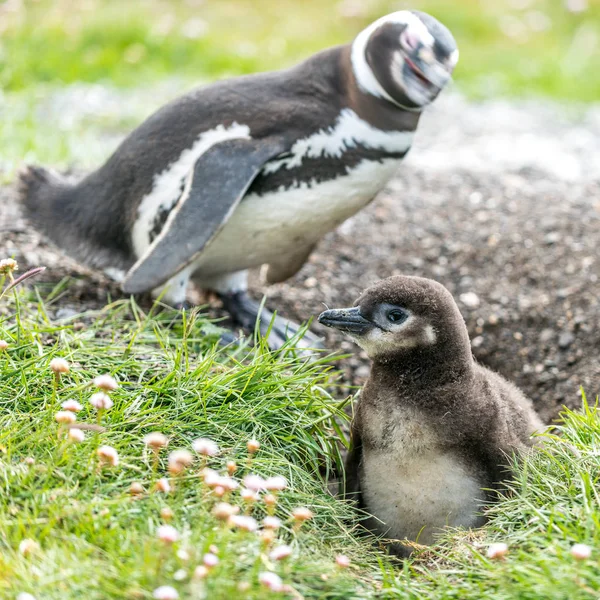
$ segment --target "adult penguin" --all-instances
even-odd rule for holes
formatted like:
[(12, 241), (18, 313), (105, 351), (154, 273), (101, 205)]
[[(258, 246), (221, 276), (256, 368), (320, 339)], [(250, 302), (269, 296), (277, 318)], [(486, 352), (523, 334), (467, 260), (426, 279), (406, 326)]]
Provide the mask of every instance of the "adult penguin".
[[(260, 316), (261, 330), (265, 333), (273, 316), (247, 295), (247, 269), (267, 265), (266, 282), (280, 282), (294, 275), (304, 264), (317, 242), (327, 233), (368, 204), (387, 183), (410, 148), (422, 109), (434, 100), (450, 78), (459, 56), (455, 41), (449, 30), (428, 14), (416, 11), (400, 11), (383, 17), (364, 29), (352, 43), (323, 51), (291, 69), (235, 78), (193, 90), (158, 110), (129, 135), (102, 167), (76, 183), (40, 167), (26, 167), (20, 175), (20, 198), (32, 223), (71, 256), (120, 280), (125, 293), (151, 292), (176, 308), (183, 305), (190, 279), (201, 289), (217, 292), (236, 324), (251, 330)], [(276, 316), (269, 340), (273, 348), (282, 344), (299, 326)], [(312, 345), (317, 339), (309, 334), (304, 337), (304, 345)]]

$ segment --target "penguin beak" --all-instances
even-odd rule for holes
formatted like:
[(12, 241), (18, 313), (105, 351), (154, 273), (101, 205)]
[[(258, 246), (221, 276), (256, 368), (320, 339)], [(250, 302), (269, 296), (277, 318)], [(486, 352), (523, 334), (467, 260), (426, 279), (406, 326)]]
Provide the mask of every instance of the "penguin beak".
[(318, 319), (319, 323), (353, 335), (363, 335), (375, 325), (373, 323), (362, 316), (358, 307), (352, 307), (354, 308), (333, 309), (325, 311), (319, 315)]
[(411, 83), (420, 85), (432, 92), (431, 88), (439, 90), (445, 87), (451, 77), (451, 71), (437, 60), (432, 49), (420, 43), (415, 50), (409, 54), (404, 54), (405, 67), (407, 71), (408, 78)]

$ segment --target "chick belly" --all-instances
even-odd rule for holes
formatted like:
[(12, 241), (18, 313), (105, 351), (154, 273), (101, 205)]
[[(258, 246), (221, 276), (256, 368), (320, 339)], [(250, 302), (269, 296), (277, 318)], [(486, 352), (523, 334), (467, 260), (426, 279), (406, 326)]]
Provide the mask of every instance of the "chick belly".
[(318, 241), (321, 237), (367, 205), (393, 174), (399, 162), (391, 159), (382, 161), (364, 161), (344, 176), (320, 183), (306, 184), (260, 195), (250, 194), (238, 206), (221, 231), (195, 262), (195, 279), (201, 282), (203, 275), (207, 278), (256, 267), (274, 261), (280, 263), (287, 256), (291, 257)]
[(389, 455), (371, 452), (364, 455), (361, 470), (361, 489), (367, 510), (381, 522), (376, 521), (377, 533), (392, 539), (407, 539), (428, 545), (435, 541), (435, 534), (440, 532), (445, 526), (466, 528), (479, 526), (484, 523), (480, 513), (485, 496), (481, 488), (484, 484), (477, 479), (456, 456), (449, 454), (426, 454), (402, 460)]

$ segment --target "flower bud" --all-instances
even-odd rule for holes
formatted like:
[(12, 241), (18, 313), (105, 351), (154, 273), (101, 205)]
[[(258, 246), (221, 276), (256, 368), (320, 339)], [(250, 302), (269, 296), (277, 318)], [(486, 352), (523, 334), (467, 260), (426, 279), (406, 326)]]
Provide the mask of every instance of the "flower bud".
[(55, 419), (58, 423), (63, 424), (73, 424), (76, 420), (76, 416), (72, 412), (66, 411), (58, 411), (55, 415)]
[(102, 463), (107, 464), (111, 466), (117, 466), (119, 462), (118, 452), (112, 447), (106, 445), (98, 448), (97, 453)]
[(53, 358), (50, 363), (50, 369), (56, 374), (64, 374), (69, 373), (70, 369), (68, 362), (62, 358)]
[(111, 376), (104, 374), (106, 375), (101, 375), (97, 377), (93, 380), (93, 385), (98, 388), (105, 391), (113, 391), (119, 388), (117, 381)]

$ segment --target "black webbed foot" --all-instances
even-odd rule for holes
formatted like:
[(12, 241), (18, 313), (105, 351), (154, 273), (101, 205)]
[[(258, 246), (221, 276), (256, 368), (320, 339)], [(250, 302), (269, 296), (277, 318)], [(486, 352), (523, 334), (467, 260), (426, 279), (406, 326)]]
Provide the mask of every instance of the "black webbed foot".
[[(253, 332), (258, 319), (259, 321), (259, 329), (262, 336), (268, 336), (269, 346), (273, 349), (281, 348), (287, 341), (302, 329), (300, 325), (272, 313), (257, 302), (251, 299), (246, 291), (228, 293), (220, 293), (219, 296), (223, 303), (225, 309), (229, 312), (234, 323), (249, 332)], [(322, 340), (310, 331), (306, 331), (298, 342), (298, 347), (305, 348), (322, 348)]]

